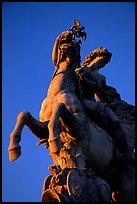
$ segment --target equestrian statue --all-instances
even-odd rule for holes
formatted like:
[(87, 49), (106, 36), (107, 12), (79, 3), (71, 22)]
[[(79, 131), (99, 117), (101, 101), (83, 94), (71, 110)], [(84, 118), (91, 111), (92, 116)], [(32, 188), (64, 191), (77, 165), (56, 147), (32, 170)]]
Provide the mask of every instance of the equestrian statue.
[(81, 64), (81, 59), (80, 52), (82, 45), (82, 41), (87, 39), (85, 29), (78, 20), (74, 20), (74, 25), (66, 31), (62, 32), (56, 39), (54, 45), (52, 53), (52, 61), (55, 68), (47, 94), (41, 105), (40, 116), (39, 120), (33, 117), (29, 111), (22, 111), (17, 117), (17, 121), (15, 127), (10, 136), (10, 141), (8, 149), (9, 155), (9, 161), (13, 161), (19, 158), (21, 154), (21, 148), (20, 144), (23, 127), (26, 125), (35, 136), (39, 139), (36, 145), (38, 146), (42, 144), (48, 149), (53, 160), (53, 165), (47, 167), (51, 175), (46, 177), (43, 183), (41, 199), (42, 202), (110, 202), (118, 203), (123, 202), (135, 202), (135, 107), (121, 99), (120, 95), (114, 87), (107, 85), (106, 77), (100, 74), (98, 71), (111, 61), (112, 54), (106, 48), (100, 47), (92, 51)]

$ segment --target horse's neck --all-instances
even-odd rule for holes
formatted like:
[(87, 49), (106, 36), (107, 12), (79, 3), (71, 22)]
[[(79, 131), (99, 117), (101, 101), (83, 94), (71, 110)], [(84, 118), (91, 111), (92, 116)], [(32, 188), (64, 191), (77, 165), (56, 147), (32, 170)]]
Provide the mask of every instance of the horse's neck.
[(72, 65), (73, 66), (68, 65), (68, 64), (65, 60), (65, 62), (60, 63), (58, 69), (57, 67), (57, 72), (55, 69), (55, 72), (53, 76), (53, 78), (50, 84), (48, 91), (48, 95), (53, 96), (57, 95), (60, 91), (69, 92), (75, 92), (75, 83), (73, 77), (74, 79), (74, 66)]

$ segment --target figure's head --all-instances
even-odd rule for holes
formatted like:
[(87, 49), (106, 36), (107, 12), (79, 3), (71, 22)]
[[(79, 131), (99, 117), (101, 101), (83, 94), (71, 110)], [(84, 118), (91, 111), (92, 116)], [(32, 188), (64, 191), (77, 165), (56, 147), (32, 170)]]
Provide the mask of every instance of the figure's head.
[(75, 41), (74, 36), (71, 31), (66, 31), (64, 32), (63, 32), (59, 35), (57, 39), (59, 40), (59, 45), (65, 44), (69, 44)]
[(78, 20), (74, 20), (74, 24), (71, 28), (66, 31), (61, 33), (57, 38), (54, 45), (52, 53), (52, 59), (53, 63), (55, 66), (60, 62), (66, 61), (66, 57), (68, 63), (72, 63), (79, 59), (80, 62), (80, 48), (82, 44), (81, 40), (77, 41), (76, 41), (75, 37), (80, 38), (81, 38), (84, 40), (86, 40), (86, 32), (82, 31), (86, 28), (84, 26), (80, 26), (80, 22)]
[(62, 33), (57, 37), (57, 38), (55, 42), (54, 47), (52, 53), (52, 59), (53, 63), (55, 66), (60, 62), (67, 61), (68, 63), (72, 63), (76, 60), (79, 60), (80, 62), (80, 53), (81, 41), (76, 41), (72, 32), (71, 31), (67, 31)]
[(82, 67), (88, 67), (94, 69), (100, 69), (104, 67), (109, 61), (110, 63), (110, 60), (112, 56), (112, 55), (106, 48), (100, 47), (94, 50), (87, 56), (86, 57), (83, 63), (82, 62)]

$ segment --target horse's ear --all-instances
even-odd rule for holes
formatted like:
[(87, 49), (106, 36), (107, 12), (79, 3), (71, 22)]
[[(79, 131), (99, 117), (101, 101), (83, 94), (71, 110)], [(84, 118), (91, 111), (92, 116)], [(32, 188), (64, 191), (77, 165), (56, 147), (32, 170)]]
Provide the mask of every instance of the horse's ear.
[(80, 26), (80, 22), (78, 20), (74, 20), (74, 24), (77, 28), (78, 27)]

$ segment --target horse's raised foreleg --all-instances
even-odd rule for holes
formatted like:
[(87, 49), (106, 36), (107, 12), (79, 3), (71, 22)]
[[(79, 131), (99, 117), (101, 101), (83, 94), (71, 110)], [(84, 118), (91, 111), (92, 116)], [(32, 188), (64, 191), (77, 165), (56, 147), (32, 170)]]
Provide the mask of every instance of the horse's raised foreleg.
[(49, 134), (47, 125), (49, 121), (43, 122), (41, 122), (33, 117), (28, 111), (23, 111), (25, 112), (21, 112), (17, 117), (17, 121), (15, 127), (10, 136), (10, 142), (8, 150), (9, 152), (9, 161), (13, 161), (17, 159), (21, 154), (21, 145), (20, 147), (19, 143), (21, 140), (21, 133), (25, 125), (30, 129), (32, 133), (40, 139), (48, 138), (48, 134)]

